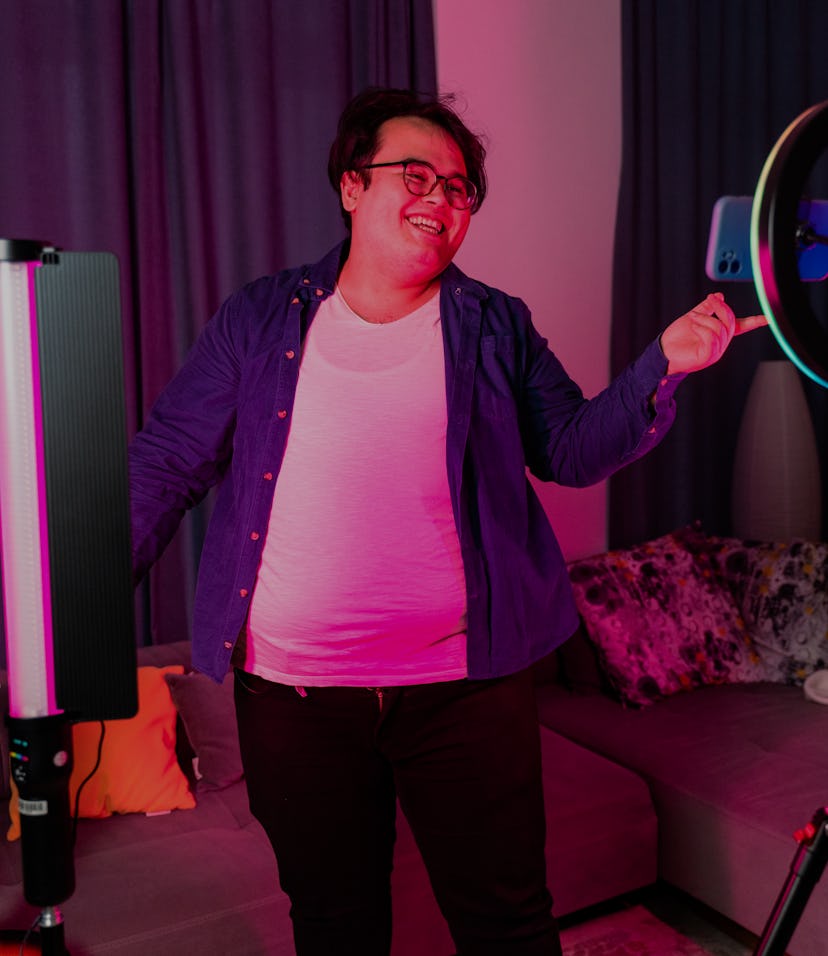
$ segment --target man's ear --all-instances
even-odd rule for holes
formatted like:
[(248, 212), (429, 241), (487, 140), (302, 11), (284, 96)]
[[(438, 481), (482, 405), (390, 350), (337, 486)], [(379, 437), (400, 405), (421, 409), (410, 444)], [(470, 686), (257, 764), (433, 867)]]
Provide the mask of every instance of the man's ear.
[(340, 183), (341, 200), (343, 208), (347, 212), (354, 212), (359, 194), (364, 190), (364, 184), (359, 174), (351, 170), (343, 172)]

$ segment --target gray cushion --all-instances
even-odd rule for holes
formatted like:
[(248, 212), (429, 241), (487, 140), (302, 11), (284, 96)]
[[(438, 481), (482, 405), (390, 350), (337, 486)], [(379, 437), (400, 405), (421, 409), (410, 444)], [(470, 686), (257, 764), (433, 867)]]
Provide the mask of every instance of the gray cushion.
[(233, 697), (233, 677), (229, 674), (221, 685), (199, 673), (167, 674), (165, 678), (197, 761), (195, 767), (199, 790), (221, 789), (241, 780), (243, 775)]

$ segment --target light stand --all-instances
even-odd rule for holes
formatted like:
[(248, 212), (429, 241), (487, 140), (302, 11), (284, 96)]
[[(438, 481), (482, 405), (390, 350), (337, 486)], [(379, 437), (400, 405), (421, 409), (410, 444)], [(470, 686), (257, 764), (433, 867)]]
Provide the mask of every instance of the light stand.
[(37, 936), (42, 954), (67, 956), (60, 906), (75, 890), (74, 851), (69, 786), (72, 769), (72, 721), (128, 718), (137, 711), (136, 651), (134, 634), (119, 283), (115, 257), (100, 253), (65, 253), (33, 241), (0, 240), (0, 540), (3, 571), (3, 604), (9, 691), (10, 768), (19, 796), (24, 897), (41, 910)]
[(792, 862), (789, 875), (775, 903), (753, 956), (783, 956), (813, 890), (823, 873), (828, 862), (828, 808), (820, 808), (807, 826), (795, 835), (799, 845)]
[[(774, 335), (785, 353), (810, 379), (828, 388), (828, 334), (804, 294), (797, 266), (796, 251), (802, 242), (828, 244), (828, 237), (817, 233), (810, 225), (799, 222), (798, 212), (804, 186), (818, 159), (828, 148), (828, 104), (828, 100), (806, 110), (788, 126), (769, 155), (760, 176), (753, 201), (751, 223), (751, 259), (756, 289)], [(828, 862), (828, 806), (817, 809), (810, 823), (796, 835), (798, 844), (788, 877), (770, 914), (753, 956), (783, 956), (810, 897)]]

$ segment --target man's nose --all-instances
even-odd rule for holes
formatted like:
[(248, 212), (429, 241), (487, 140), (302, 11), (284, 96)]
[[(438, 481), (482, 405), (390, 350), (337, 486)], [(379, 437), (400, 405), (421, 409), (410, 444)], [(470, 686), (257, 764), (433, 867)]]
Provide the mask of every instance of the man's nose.
[(438, 179), (430, 193), (427, 194), (424, 198), (430, 201), (434, 204), (440, 204), (438, 205), (448, 204), (448, 200), (446, 192), (447, 182), (445, 179)]

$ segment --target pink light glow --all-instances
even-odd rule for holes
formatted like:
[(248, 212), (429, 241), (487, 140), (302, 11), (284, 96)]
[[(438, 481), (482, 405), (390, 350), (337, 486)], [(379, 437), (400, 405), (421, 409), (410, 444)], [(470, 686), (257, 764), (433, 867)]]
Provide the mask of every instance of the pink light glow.
[(18, 264), (26, 272), (9, 273), (11, 292), (3, 297), (0, 314), (3, 324), (2, 352), (4, 379), (0, 397), (0, 438), (4, 453), (0, 468), (0, 495), (4, 508), (2, 541), (6, 638), (9, 679), (9, 713), (16, 717), (35, 717), (56, 713), (46, 488), (35, 282), (36, 261)]
[(44, 441), (42, 413), (40, 365), (35, 283), (35, 270), (40, 267), (40, 262), (30, 262), (28, 266), (29, 316), (33, 397), (34, 432), (37, 472), (38, 530), (39, 538), (44, 661), (45, 667), (46, 693), (49, 713), (56, 713), (55, 692), (54, 650), (52, 620), (51, 585), (50, 571)]

